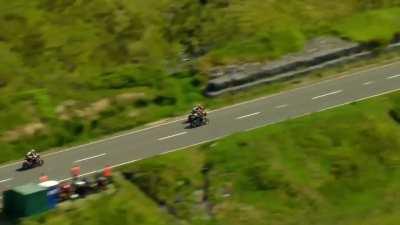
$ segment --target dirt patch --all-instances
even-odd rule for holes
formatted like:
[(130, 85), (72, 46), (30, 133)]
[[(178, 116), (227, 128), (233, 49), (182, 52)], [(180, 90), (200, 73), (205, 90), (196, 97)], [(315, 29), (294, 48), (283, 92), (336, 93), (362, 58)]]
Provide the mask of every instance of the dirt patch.
[(6, 142), (12, 142), (20, 140), (20, 139), (33, 137), (40, 134), (44, 133), (46, 129), (47, 128), (45, 124), (40, 122), (35, 122), (16, 128), (16, 129), (5, 132), (2, 137), (2, 140)]
[[(128, 106), (135, 103), (139, 100), (143, 99), (146, 95), (143, 93), (123, 93), (113, 97), (105, 98), (99, 100), (88, 105), (73, 100), (69, 100), (64, 102), (58, 106), (57, 106), (56, 110), (59, 119), (64, 120), (70, 120), (77, 117), (90, 120), (95, 119), (102, 113), (110, 109), (116, 105), (124, 107), (124, 106)], [(132, 118), (138, 115), (131, 111), (129, 115)]]
[(74, 109), (77, 106), (78, 102), (74, 100), (68, 100), (64, 102), (55, 108), (57, 109), (55, 110), (59, 118), (59, 119), (64, 120), (68, 120), (72, 118)]
[(140, 99), (145, 97), (145, 94), (143, 93), (122, 93), (122, 94), (115, 96), (115, 102), (118, 104), (131, 104), (135, 102)]

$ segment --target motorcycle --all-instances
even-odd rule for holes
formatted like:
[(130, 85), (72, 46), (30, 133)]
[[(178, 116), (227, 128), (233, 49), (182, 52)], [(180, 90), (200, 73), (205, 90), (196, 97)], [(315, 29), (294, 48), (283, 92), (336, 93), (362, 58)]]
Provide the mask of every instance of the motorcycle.
[(40, 157), (41, 156), (37, 156), (37, 157), (30, 160), (26, 159), (24, 161), (22, 165), (22, 169), (24, 170), (34, 168), (40, 166), (41, 166), (45, 163), (44, 162)]
[(206, 116), (206, 114), (200, 114), (196, 113), (188, 116), (188, 123), (190, 123), (190, 127), (193, 128), (198, 127), (204, 125), (206, 125), (209, 121), (209, 120)]

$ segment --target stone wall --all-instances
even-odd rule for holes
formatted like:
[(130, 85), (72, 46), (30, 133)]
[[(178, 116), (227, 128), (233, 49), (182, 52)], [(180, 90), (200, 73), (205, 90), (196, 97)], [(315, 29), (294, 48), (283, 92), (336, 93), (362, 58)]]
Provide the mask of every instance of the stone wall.
[[(288, 55), (278, 60), (262, 63), (252, 63), (240, 65), (235, 65), (219, 68), (215, 68), (209, 72), (210, 79), (205, 91), (205, 95), (210, 96), (216, 96), (227, 92), (240, 90), (260, 84), (264, 84), (279, 80), (286, 79), (305, 74), (316, 70), (351, 62), (352, 61), (374, 56), (375, 52), (373, 47), (351, 42), (341, 39), (333, 37), (320, 37), (312, 40), (307, 43), (303, 51)], [(382, 50), (389, 51), (400, 48), (400, 35), (398, 35), (395, 42)]]

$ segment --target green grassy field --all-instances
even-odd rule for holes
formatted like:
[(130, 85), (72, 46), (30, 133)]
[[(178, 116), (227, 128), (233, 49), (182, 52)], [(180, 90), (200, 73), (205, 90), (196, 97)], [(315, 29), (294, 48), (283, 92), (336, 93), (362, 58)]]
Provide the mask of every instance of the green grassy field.
[[(399, 3), (395, 0), (366, 1), (360, 0), (325, 2), (318, 0), (287, 1), (237, 0), (231, 1), (217, 0), (213, 1), (171, 0), (155, 1), (128, 0), (118, 1), (94, 0), (90, 1), (70, 0), (17, 0), (11, 1), (0, 0), (0, 62), (0, 163), (19, 158), (30, 148), (42, 150), (84, 141), (131, 128), (166, 117), (178, 115), (190, 108), (196, 102), (207, 102), (211, 105), (217, 105), (203, 97), (200, 92), (207, 78), (201, 72), (215, 65), (273, 59), (302, 48), (305, 42), (312, 37), (329, 34), (346, 37), (356, 41), (386, 43), (400, 30)], [(193, 57), (193, 68), (181, 62), (186, 56)], [(215, 102), (226, 102), (222, 99)]]
[[(36, 217), (35, 220), (25, 221), (24, 224), (29, 225), (48, 223), (49, 224), (65, 225), (80, 224), (90, 225), (103, 224), (121, 224), (132, 225), (136, 224), (151, 225), (165, 225), (172, 224), (173, 218), (160, 210), (156, 204), (149, 199), (139, 190), (133, 185), (128, 182), (121, 179), (117, 179), (117, 186), (118, 192), (103, 194), (92, 199), (89, 199), (83, 202), (75, 202), (69, 205), (64, 205), (62, 210), (53, 213), (51, 219), (48, 219), (41, 216)], [(70, 220), (64, 219), (67, 214)]]
[[(41, 224), (45, 225), (62, 224), (91, 224), (99, 224), (104, 221), (96, 218), (108, 218), (120, 221), (130, 218), (129, 224), (147, 224), (144, 218), (176, 225), (178, 220), (184, 224), (235, 225), (246, 224), (287, 225), (291, 224), (346, 225), (396, 225), (400, 219), (399, 195), (400, 181), (400, 92), (357, 103), (262, 128), (249, 132), (236, 134), (221, 140), (166, 155), (155, 157), (121, 168), (121, 172), (132, 184), (123, 181), (114, 199), (105, 197), (100, 200), (89, 200), (83, 208), (63, 209), (34, 218), (24, 220), (21, 224)], [(155, 202), (162, 203), (167, 210), (156, 209)], [(138, 213), (137, 205), (145, 207)], [(98, 211), (97, 207), (108, 209)], [(125, 201), (119, 200), (122, 195)], [(144, 194), (137, 190), (136, 185)]]

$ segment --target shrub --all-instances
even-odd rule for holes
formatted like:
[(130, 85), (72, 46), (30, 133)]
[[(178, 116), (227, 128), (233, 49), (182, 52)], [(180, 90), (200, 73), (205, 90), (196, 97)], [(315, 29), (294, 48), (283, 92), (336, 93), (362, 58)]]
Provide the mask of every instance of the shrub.
[(176, 97), (166, 96), (160, 96), (162, 95), (158, 96), (154, 99), (154, 103), (161, 106), (165, 106), (172, 105), (176, 104), (177, 100)]
[(398, 108), (391, 109), (389, 112), (390, 117), (395, 121), (400, 124), (400, 107), (396, 107)]

